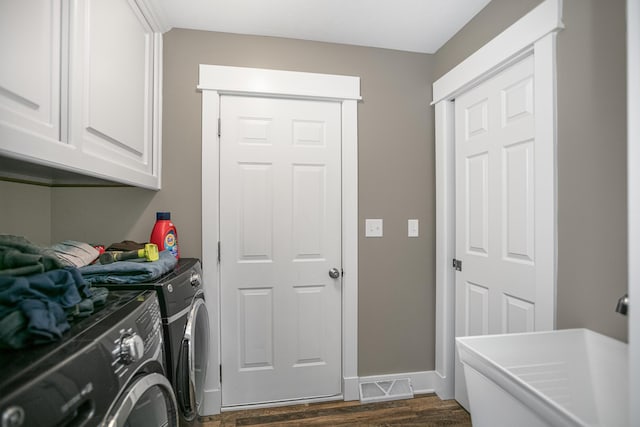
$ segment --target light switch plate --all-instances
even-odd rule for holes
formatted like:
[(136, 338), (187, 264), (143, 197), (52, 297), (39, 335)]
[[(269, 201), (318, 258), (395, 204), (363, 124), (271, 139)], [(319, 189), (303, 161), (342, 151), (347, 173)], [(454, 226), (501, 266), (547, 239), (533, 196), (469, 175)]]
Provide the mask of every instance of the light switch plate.
[(409, 219), (408, 222), (408, 237), (419, 237), (419, 220), (417, 219)]
[(365, 237), (383, 237), (383, 219), (365, 219)]

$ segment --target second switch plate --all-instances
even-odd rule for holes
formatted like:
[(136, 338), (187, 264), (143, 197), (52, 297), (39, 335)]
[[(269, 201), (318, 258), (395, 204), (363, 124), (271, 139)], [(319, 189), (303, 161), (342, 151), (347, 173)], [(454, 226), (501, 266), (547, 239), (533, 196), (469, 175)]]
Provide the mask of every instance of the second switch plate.
[(383, 237), (383, 219), (365, 219), (365, 237)]
[(419, 237), (419, 220), (417, 219), (409, 219), (408, 222), (408, 237)]

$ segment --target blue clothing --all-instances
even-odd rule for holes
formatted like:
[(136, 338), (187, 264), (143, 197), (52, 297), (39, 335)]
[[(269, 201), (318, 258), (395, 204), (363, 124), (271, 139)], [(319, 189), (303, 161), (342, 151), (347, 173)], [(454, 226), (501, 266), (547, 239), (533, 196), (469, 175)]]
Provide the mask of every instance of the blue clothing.
[(60, 305), (53, 301), (43, 300), (28, 299), (21, 301), (20, 306), (21, 311), (28, 317), (27, 331), (34, 343), (48, 342), (57, 340), (61, 338), (63, 333), (70, 329), (66, 314)]
[(40, 247), (32, 243), (22, 236), (17, 236), (0, 234), (0, 275), (22, 276), (36, 274), (55, 269), (61, 268), (65, 265), (58, 258), (52, 250)]
[[(0, 275), (0, 324), (3, 330), (0, 334), (0, 347), (20, 348), (30, 345), (58, 340), (70, 328), (68, 317), (83, 317), (94, 311), (94, 296), (92, 290), (76, 268), (54, 269), (44, 273), (27, 276), (10, 276)], [(105, 302), (106, 296), (103, 292), (99, 292), (99, 301)]]
[(158, 278), (164, 274), (174, 269), (177, 264), (177, 259), (167, 250), (159, 252), (159, 260), (150, 262), (146, 261), (120, 261), (107, 264), (97, 264), (81, 267), (79, 270), (85, 281), (91, 284), (108, 283), (115, 284), (138, 283), (143, 283), (152, 281)]

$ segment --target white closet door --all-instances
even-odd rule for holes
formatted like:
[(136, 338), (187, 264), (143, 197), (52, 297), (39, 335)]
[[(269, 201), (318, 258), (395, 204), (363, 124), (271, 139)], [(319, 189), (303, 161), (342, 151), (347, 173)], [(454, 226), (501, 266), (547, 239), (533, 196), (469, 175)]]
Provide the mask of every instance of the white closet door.
[[(456, 258), (462, 261), (461, 271), (456, 273), (456, 336), (525, 332), (549, 328), (553, 323), (548, 307), (553, 301), (539, 301), (540, 290), (554, 285), (542, 273), (550, 266), (540, 262), (542, 251), (552, 250), (553, 239), (545, 239), (552, 224), (543, 223), (537, 209), (551, 209), (548, 195), (541, 194), (539, 180), (554, 167), (552, 159), (545, 158), (535, 137), (534, 95), (534, 57), (531, 55), (455, 99), (456, 182)], [(461, 364), (456, 362), (456, 400), (469, 407)]]
[(314, 101), (231, 96), (221, 96), (220, 174), (221, 299), (222, 405), (227, 406), (339, 395), (341, 390), (341, 279), (328, 276), (331, 269), (341, 270), (340, 144), (341, 108), (339, 103)]

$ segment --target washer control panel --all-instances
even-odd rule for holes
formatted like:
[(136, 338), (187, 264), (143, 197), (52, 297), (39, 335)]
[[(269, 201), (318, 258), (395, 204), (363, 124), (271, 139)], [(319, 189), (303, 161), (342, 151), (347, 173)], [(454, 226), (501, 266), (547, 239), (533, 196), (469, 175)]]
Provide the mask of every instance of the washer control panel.
[(140, 298), (148, 299), (135, 311), (134, 316), (122, 322), (115, 330), (119, 332), (113, 336), (113, 345), (111, 353), (113, 358), (112, 367), (122, 382), (126, 381), (136, 370), (138, 364), (157, 355), (162, 349), (162, 328), (160, 310), (156, 294), (152, 292), (141, 294)]
[(198, 287), (200, 287), (202, 283), (202, 279), (200, 273), (199, 273), (195, 270), (191, 272), (190, 278), (190, 282), (191, 286)]
[(143, 339), (135, 332), (130, 334), (123, 334), (119, 347), (119, 358), (121, 363), (128, 365), (139, 360), (143, 356), (145, 347)]

